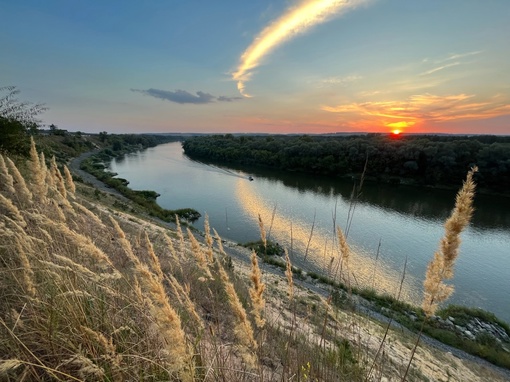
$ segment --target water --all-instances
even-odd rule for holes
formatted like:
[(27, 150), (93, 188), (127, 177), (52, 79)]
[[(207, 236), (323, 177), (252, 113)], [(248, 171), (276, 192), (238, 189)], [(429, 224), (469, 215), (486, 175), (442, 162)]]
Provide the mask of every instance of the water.
[[(255, 241), (260, 239), (258, 220), (259, 213), (268, 233), (272, 221), (270, 239), (288, 248), (293, 263), (302, 268), (326, 274), (339, 273), (337, 241), (333, 228), (333, 221), (346, 231), (349, 211), (354, 212), (347, 239), (352, 251), (349, 261), (351, 272), (346, 273), (342, 264), (342, 275), (354, 285), (370, 286), (393, 295), (397, 293), (406, 259), (407, 263), (402, 296), (406, 301), (419, 304), (421, 299), (422, 284), (427, 265), (436, 249), (443, 232), (443, 224), (453, 207), (455, 192), (379, 185), (365, 183), (359, 202), (354, 205), (349, 201), (353, 183), (346, 180), (275, 171), (229, 169), (193, 161), (184, 155), (180, 143), (170, 143), (126, 156), (111, 163), (111, 170), (130, 181), (130, 188), (154, 190), (161, 194), (157, 202), (164, 208), (173, 209), (191, 207), (209, 216), (210, 224), (223, 238), (237, 242)], [(486, 309), (510, 323), (510, 199), (478, 195), (475, 200), (476, 211), (471, 226), (463, 233), (460, 254), (456, 263), (454, 279), (455, 293), (447, 302)], [(203, 218), (194, 223), (199, 229), (203, 229)], [(309, 242), (314, 216), (315, 220), (312, 238)]]

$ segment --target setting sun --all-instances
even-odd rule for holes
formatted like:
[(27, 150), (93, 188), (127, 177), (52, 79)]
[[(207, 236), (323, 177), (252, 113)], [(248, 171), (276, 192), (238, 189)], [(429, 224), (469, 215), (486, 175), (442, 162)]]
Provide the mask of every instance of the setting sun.
[(392, 129), (392, 134), (397, 135), (399, 135), (401, 132), (401, 130), (397, 129), (393, 130)]

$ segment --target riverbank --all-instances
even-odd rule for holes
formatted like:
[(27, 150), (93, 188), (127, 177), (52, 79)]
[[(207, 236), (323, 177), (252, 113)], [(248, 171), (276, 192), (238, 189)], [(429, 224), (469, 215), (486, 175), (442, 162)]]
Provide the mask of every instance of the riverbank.
[[(327, 305), (334, 315), (334, 321), (328, 325), (354, 344), (362, 344), (373, 358), (376, 354), (385, 334), (386, 327), (390, 322), (390, 328), (384, 347), (384, 356), (387, 369), (384, 373), (388, 381), (399, 380), (398, 376), (402, 371), (402, 366), (408, 359), (413, 342), (416, 338), (416, 333), (407, 329), (389, 318), (393, 315), (389, 309), (385, 310), (386, 315), (381, 314), (372, 302), (354, 294), (349, 296), (345, 295), (346, 301), (340, 304)], [(288, 299), (288, 288), (287, 279), (281, 267), (261, 262), (262, 279), (266, 286), (266, 311), (267, 319), (285, 328), (299, 327), (299, 333), (305, 333), (313, 328), (309, 321), (315, 308), (331, 298), (332, 290), (330, 285), (319, 281), (308, 275), (294, 278), (297, 312), (285, 303)], [(510, 371), (493, 365), (456, 348), (448, 346), (427, 336), (423, 336), (417, 357), (413, 364), (416, 369), (411, 380), (439, 380), (449, 378), (453, 381), (483, 381), (488, 380), (501, 381), (510, 380)], [(248, 280), (251, 274), (250, 263), (250, 250), (235, 243), (223, 241), (223, 248), (231, 260), (234, 273), (242, 280)], [(135, 232), (141, 228), (152, 236), (167, 232), (167, 229), (175, 229), (164, 222), (154, 221), (149, 217), (142, 218), (116, 209), (112, 212), (125, 224), (131, 226)], [(112, 213), (111, 206), (115, 203), (113, 195), (103, 199), (101, 204), (93, 204), (100, 214), (106, 216)], [(279, 359), (267, 359), (263, 361), (273, 367), (278, 368)], [(206, 252), (205, 234), (195, 236), (201, 241), (201, 246)], [(178, 248), (178, 239), (173, 245)], [(86, 194), (93, 195), (89, 189)]]
[[(405, 316), (407, 322), (411, 321), (418, 324), (412, 317), (417, 315), (413, 308), (406, 308), (402, 311), (397, 311), (390, 309), (395, 302), (390, 300), (385, 299), (378, 296), (372, 296), (372, 300), (363, 298), (356, 296), (347, 301), (347, 297), (344, 296), (347, 302), (343, 307), (344, 309), (348, 308), (352, 313), (353, 301), (357, 301), (354, 305), (354, 307), (365, 314), (376, 318), (383, 323), (388, 321), (390, 316), (393, 322), (398, 320), (398, 315)], [(320, 290), (326, 291), (321, 295), (324, 297), (331, 295), (332, 291), (331, 286), (326, 283), (322, 283), (317, 279), (310, 275), (302, 274), (301, 280), (298, 273), (295, 278), (297, 283), (302, 283), (309, 291)], [(243, 262), (248, 260), (248, 253), (244, 250), (239, 251), (236, 245), (226, 246), (230, 256)], [(442, 351), (449, 351), (458, 356), (471, 361), (478, 359), (466, 354), (458, 353), (458, 349), (445, 347), (442, 345), (438, 346), (443, 346)], [(267, 272), (273, 274), (281, 274), (282, 270), (277, 267), (267, 265)], [(456, 328), (452, 330), (446, 328), (445, 333), (451, 333), (456, 337)], [(416, 330), (412, 325), (410, 330)], [(403, 326), (396, 326), (401, 330)], [(383, 302), (379, 305), (377, 301)]]
[(321, 175), (336, 177), (360, 178), (362, 173), (366, 179), (383, 184), (403, 184), (436, 189), (459, 189), (467, 171), (475, 165), (480, 168), (476, 178), (479, 193), (510, 197), (506, 184), (510, 173), (510, 168), (500, 164), (505, 162), (510, 154), (510, 140), (506, 137), (484, 136), (389, 136), (382, 134), (355, 135), (339, 137), (306, 135), (294, 136), (277, 135), (263, 136), (235, 136), (228, 134), (222, 135), (192, 137), (185, 140), (183, 144), (185, 152), (190, 158), (228, 165), (245, 165), (305, 173), (312, 176)]

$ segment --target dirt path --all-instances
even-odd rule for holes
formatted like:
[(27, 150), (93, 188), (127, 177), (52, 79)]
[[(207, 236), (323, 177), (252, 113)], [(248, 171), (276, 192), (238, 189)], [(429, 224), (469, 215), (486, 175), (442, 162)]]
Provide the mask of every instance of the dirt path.
[(81, 177), (85, 183), (87, 183), (91, 185), (95, 188), (101, 191), (114, 195), (126, 203), (131, 201), (128, 199), (115, 189), (107, 185), (98, 179), (94, 176), (85, 171), (80, 168), (82, 162), (86, 159), (95, 154), (99, 152), (99, 150), (96, 150), (84, 153), (77, 157), (72, 159), (69, 164), (70, 171)]

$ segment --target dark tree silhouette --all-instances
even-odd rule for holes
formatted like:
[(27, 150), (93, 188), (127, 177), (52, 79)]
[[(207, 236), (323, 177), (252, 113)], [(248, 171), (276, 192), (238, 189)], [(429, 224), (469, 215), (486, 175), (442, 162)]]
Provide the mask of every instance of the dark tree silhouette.
[(20, 91), (14, 86), (8, 86), (4, 87), (0, 87), (0, 93), (8, 93), (0, 97), (0, 149), (5, 151), (23, 153), (26, 149), (30, 135), (35, 133), (41, 121), (36, 117), (47, 109), (41, 104), (34, 104), (18, 100), (17, 97)]

